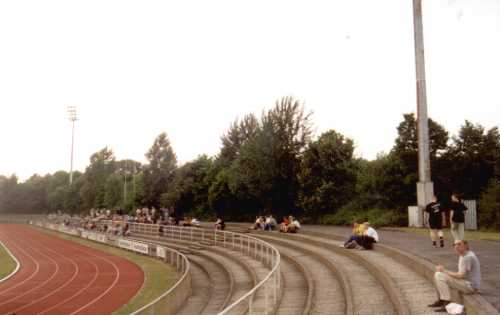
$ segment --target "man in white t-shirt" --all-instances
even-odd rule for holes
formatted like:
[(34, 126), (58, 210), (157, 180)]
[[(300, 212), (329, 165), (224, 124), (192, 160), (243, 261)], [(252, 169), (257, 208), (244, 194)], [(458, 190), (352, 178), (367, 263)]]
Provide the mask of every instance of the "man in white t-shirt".
[(368, 222), (364, 222), (363, 225), (364, 225), (366, 229), (364, 235), (369, 237), (373, 238), (376, 243), (380, 242), (379, 241), (379, 237), (378, 234), (374, 228), (370, 226), (370, 223)]

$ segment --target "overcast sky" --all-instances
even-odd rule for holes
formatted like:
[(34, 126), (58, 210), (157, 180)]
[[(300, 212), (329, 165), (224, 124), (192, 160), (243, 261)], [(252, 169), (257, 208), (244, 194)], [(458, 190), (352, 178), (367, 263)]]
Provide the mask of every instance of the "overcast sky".
[[(107, 146), (113, 149), (118, 159), (129, 158), (145, 162), (144, 154), (159, 133), (166, 131), (181, 164), (205, 153), (213, 156), (220, 150), (220, 137), (234, 120), (251, 111), (259, 115), (263, 109), (272, 107), (277, 98), (291, 94), (304, 102), (306, 111), (312, 111), (317, 136), (328, 129), (337, 130), (355, 141), (357, 155), (370, 159), (392, 147), (402, 114), (416, 110), (412, 7), (412, 0), (329, 0), (321, 1), (263, 0), (241, 1), (236, 0), (128, 1), (124, 0), (46, 1), (0, 0), (0, 174), (16, 174), (23, 180), (35, 173), (44, 174), (70, 168), (71, 125), (65, 109), (69, 104), (77, 107), (79, 120), (75, 129), (75, 169), (84, 170), (91, 154)], [(466, 118), (489, 128), (500, 124), (500, 0), (423, 0), (428, 102), (430, 116), (455, 134)]]

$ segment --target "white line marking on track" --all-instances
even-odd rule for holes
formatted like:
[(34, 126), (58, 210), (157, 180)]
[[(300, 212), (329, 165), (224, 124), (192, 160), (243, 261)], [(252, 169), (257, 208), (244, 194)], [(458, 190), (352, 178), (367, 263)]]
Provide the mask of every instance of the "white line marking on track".
[(0, 291), (0, 294), (3, 294), (19, 286), (33, 278), (39, 271), (40, 266), (39, 265), (37, 261), (30, 255), (25, 252), (27, 251), (25, 251), (18, 246), (13, 243), (11, 244), (27, 256), (35, 263), (36, 267), (34, 272), (29, 277), (18, 283), (4, 290)]
[(43, 281), (38, 285), (28, 290), (23, 292), (23, 293), (6, 300), (3, 300), (0, 304), (0, 306), (24, 296), (29, 293), (43, 286), (51, 281), (57, 274), (60, 268), (59, 264), (53, 259), (49, 256), (44, 254), (37, 250), (34, 250), (33, 247), (31, 249), (48, 258), (54, 264), (56, 268), (55, 270), (49, 278)]
[(94, 267), (95, 271), (96, 271), (92, 280), (84, 287), (71, 296), (62, 301), (57, 304), (50, 307), (51, 308), (46, 309), (38, 314), (39, 315), (43, 314), (69, 301), (79, 295), (84, 291), (87, 289), (94, 283), (98, 276), (98, 269), (99, 271), (97, 264), (90, 260), (88, 260)]
[(75, 268), (75, 270), (71, 278), (65, 282), (62, 286), (60, 286), (55, 290), (41, 297), (30, 302), (30, 303), (12, 311), (12, 313), (16, 313), (23, 309), (30, 306), (39, 301), (41, 301), (56, 293), (71, 283), (76, 277), (79, 271), (79, 266), (75, 263), (74, 259), (69, 259), (46, 246), (42, 246), (42, 247), (59, 256), (66, 260), (71, 262)]
[(111, 264), (112, 264), (116, 271), (117, 272), (115, 280), (113, 282), (109, 288), (100, 295), (94, 299), (90, 302), (70, 314), (71, 315), (75, 314), (90, 306), (91, 305), (96, 302), (109, 292), (116, 284), (117, 283), (120, 276), (120, 272), (118, 267), (117, 267), (115, 263), (104, 257), (101, 258), (104, 260), (105, 260)]
[(2, 246), (15, 262), (16, 264), (16, 268), (8, 275), (0, 279), (0, 283), (1, 283), (7, 280), (17, 273), (21, 266), (20, 262), (18, 260), (12, 253), (5, 244), (1, 241), (0, 240), (0, 245)]

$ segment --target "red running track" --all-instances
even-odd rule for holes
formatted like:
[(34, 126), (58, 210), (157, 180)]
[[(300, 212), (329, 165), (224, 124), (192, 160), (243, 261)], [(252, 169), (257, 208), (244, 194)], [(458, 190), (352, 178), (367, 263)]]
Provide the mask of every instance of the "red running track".
[(4, 244), (20, 262), (21, 266), (17, 273), (9, 279), (0, 284), (0, 314), (12, 315), (51, 314), (110, 314), (125, 304), (139, 291), (144, 281), (144, 275), (142, 269), (128, 260), (60, 238), (45, 233), (25, 225), (0, 224), (0, 239)]

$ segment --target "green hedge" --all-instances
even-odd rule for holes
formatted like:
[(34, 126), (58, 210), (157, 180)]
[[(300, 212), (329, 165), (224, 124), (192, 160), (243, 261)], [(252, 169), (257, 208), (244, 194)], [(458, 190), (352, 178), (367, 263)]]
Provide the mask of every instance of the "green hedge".
[(350, 225), (354, 222), (362, 223), (368, 221), (375, 227), (392, 226), (408, 226), (408, 217), (407, 212), (384, 209), (377, 209), (361, 210), (355, 211), (348, 208), (343, 208), (334, 214), (330, 214), (323, 216), (321, 224), (340, 225)]
[(489, 185), (484, 193), (481, 195), (481, 199), (479, 201), (479, 206), (478, 221), (480, 228), (484, 228), (491, 229), (500, 230), (500, 180), (493, 180)]

